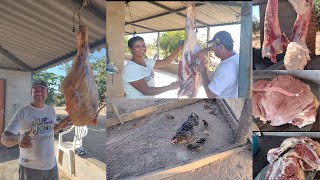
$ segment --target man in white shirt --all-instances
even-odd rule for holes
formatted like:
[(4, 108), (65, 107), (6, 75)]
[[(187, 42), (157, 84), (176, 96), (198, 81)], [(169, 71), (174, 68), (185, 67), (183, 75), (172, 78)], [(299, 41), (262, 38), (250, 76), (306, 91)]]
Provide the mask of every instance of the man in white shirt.
[[(233, 40), (231, 36), (228, 32), (224, 31), (218, 31), (214, 36), (212, 40), (207, 43), (213, 43), (213, 46), (206, 48), (202, 49), (197, 55), (197, 59), (200, 59), (198, 70), (200, 71), (201, 76), (203, 85), (208, 98), (238, 98), (238, 87), (239, 65), (239, 56), (237, 52), (233, 50)], [(221, 59), (221, 61), (214, 72), (212, 76), (211, 81), (210, 80), (207, 73), (207, 54), (213, 51), (217, 57)]]
[(70, 121), (69, 116), (65, 118), (59, 123), (56, 122), (56, 115), (53, 107), (45, 104), (45, 102), (48, 96), (48, 88), (46, 83), (40, 79), (33, 82), (31, 93), (32, 97), (32, 102), (15, 113), (12, 119), (6, 128), (2, 135), (1, 142), (4, 146), (11, 147), (18, 144), (20, 149), (20, 155), (18, 160), (19, 164), (19, 180), (58, 180), (58, 171), (55, 154), (54, 145), (54, 133), (67, 126)]

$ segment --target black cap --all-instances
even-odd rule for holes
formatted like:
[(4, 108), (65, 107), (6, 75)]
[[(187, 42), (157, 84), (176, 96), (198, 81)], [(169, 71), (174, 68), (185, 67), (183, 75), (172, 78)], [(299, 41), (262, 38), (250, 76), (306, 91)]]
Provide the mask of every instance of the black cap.
[(233, 41), (234, 42), (232, 38), (231, 34), (226, 31), (221, 31), (217, 32), (214, 36), (213, 39), (207, 42), (208, 43), (213, 43), (213, 42), (217, 44), (222, 44), (228, 46), (233, 45)]
[(41, 86), (47, 88), (48, 88), (48, 87), (45, 81), (38, 79), (39, 80), (35, 80), (32, 85), (32, 89), (34, 86)]

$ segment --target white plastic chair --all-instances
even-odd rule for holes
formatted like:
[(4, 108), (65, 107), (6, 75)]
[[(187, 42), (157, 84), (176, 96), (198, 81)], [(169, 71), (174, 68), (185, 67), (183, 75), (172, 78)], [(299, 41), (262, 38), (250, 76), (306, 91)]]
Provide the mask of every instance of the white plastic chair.
[[(66, 131), (59, 134), (59, 138), (57, 154), (58, 162), (61, 166), (62, 164), (63, 158), (63, 154), (64, 152), (68, 154), (70, 171), (70, 174), (75, 174), (75, 150), (78, 148), (82, 148), (82, 139), (87, 135), (88, 131), (88, 130), (87, 126), (75, 126), (73, 125), (70, 129)], [(75, 132), (73, 142), (63, 142), (62, 140), (62, 136), (66, 134), (71, 132), (75, 127)]]

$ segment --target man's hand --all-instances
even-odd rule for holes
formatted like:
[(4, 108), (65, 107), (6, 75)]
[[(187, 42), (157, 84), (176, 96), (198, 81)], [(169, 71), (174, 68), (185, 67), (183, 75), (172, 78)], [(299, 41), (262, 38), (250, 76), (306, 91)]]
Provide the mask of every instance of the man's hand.
[(68, 124), (71, 122), (71, 120), (70, 116), (65, 117), (63, 120), (61, 120), (59, 124), (61, 124), (60, 128), (61, 126), (61, 129), (67, 127), (67, 126), (72, 124)]
[(207, 70), (208, 62), (206, 58), (201, 58), (203, 59), (199, 59), (198, 68), (197, 66), (196, 71), (201, 72), (199, 73), (203, 72), (207, 72)]
[(30, 148), (32, 147), (31, 142), (32, 139), (30, 135), (32, 131), (32, 127), (31, 129), (28, 133), (27, 131), (22, 138), (21, 143), (19, 139), (19, 144), (20, 148)]
[(209, 58), (207, 57), (209, 52), (212, 51), (211, 47), (207, 47), (209, 48), (205, 48), (199, 51), (196, 56), (196, 60), (205, 58), (205, 59)]

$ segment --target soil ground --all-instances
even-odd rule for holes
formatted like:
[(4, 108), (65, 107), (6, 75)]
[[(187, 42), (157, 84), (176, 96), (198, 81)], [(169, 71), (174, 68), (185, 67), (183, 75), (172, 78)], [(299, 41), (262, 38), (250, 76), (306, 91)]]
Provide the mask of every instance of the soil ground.
[[(107, 128), (107, 168), (108, 179), (115, 179), (141, 175), (159, 169), (166, 167), (173, 167), (187, 163), (191, 161), (200, 159), (213, 154), (223, 151), (234, 143), (234, 134), (227, 120), (223, 117), (217, 104), (213, 104), (213, 108), (216, 109), (217, 115), (208, 114), (214, 109), (204, 109), (204, 105), (209, 103), (201, 101), (196, 103), (161, 113), (130, 121), (123, 125), (117, 125)], [(186, 121), (191, 112), (197, 112), (200, 117), (200, 121), (199, 126), (194, 129), (194, 140), (204, 136), (202, 119), (204, 119), (209, 123), (208, 136), (202, 150), (198, 152), (194, 152), (187, 150), (186, 145), (174, 145), (170, 143), (170, 139), (175, 135), (175, 133), (182, 123)], [(174, 119), (167, 119), (167, 114), (174, 116)]]

